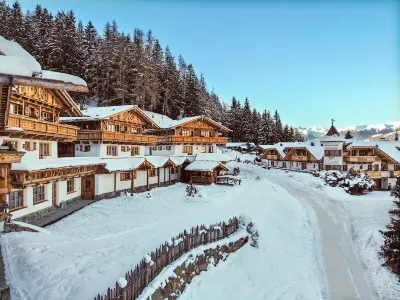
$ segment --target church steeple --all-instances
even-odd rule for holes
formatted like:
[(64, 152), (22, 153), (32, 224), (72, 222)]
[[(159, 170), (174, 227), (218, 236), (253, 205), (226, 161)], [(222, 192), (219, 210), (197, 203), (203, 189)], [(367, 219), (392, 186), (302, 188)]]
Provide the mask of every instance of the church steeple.
[(332, 118), (331, 120), (332, 124), (326, 135), (327, 136), (340, 136), (340, 134), (337, 130), (334, 125), (335, 120)]

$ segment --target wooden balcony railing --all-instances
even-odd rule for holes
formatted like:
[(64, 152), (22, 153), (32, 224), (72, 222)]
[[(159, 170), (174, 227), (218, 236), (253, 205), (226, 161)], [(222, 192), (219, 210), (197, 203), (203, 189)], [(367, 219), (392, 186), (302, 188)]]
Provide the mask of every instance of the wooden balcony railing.
[(360, 163), (364, 162), (365, 163), (372, 162), (376, 161), (377, 157), (375, 156), (348, 156), (346, 157), (345, 158), (346, 162), (355, 162)]
[(307, 156), (292, 155), (292, 156), (291, 160), (296, 161), (307, 161)]
[(40, 133), (54, 134), (66, 136), (76, 138), (77, 136), (78, 128), (74, 126), (56, 123), (40, 120), (18, 115), (9, 115), (8, 119), (7, 126), (13, 128), (20, 128), (26, 131), (34, 131)]
[(143, 144), (154, 144), (158, 141), (156, 136), (136, 134), (126, 133), (122, 133), (109, 131), (93, 130), (79, 130), (78, 133), (77, 139), (81, 141), (106, 141), (125, 142), (129, 142)]
[(266, 159), (269, 160), (277, 160), (278, 158), (278, 156), (276, 155), (266, 155)]
[(377, 179), (381, 178), (381, 171), (366, 171), (367, 175), (371, 178), (373, 179)]
[(396, 177), (400, 176), (400, 171), (398, 170), (396, 171), (391, 171), (391, 177)]
[(217, 144), (221, 145), (227, 143), (227, 138), (225, 137), (211, 137), (191, 136), (157, 136), (157, 142), (162, 143), (204, 143)]

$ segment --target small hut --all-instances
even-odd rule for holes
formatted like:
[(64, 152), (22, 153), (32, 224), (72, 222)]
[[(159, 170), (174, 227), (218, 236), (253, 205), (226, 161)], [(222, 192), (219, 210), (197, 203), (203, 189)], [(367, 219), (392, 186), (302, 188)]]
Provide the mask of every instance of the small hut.
[(220, 175), (221, 171), (230, 171), (226, 166), (219, 162), (211, 161), (195, 161), (188, 165), (185, 169), (185, 177), (186, 181), (191, 181), (196, 184), (210, 184), (216, 182), (216, 178)]

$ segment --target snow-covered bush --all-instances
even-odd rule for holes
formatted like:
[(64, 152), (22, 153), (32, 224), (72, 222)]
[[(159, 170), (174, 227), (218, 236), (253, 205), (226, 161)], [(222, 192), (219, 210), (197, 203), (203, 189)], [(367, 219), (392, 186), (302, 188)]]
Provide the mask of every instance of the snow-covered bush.
[(250, 236), (250, 246), (257, 248), (259, 247), (258, 238), (259, 240), (259, 234), (258, 230), (256, 226), (248, 217), (244, 215), (240, 215), (239, 218), (239, 224), (245, 227), (247, 232)]
[(348, 193), (352, 195), (362, 195), (365, 191), (370, 190), (374, 187), (375, 183), (367, 174), (355, 172), (352, 168), (348, 173), (343, 173), (339, 171), (335, 170), (315, 172), (312, 174), (315, 176), (320, 177), (330, 186), (334, 187), (338, 186), (343, 188)]
[(192, 197), (194, 197), (196, 193), (197, 195), (197, 190), (196, 188), (191, 181), (190, 181), (186, 188), (186, 192), (187, 196)]

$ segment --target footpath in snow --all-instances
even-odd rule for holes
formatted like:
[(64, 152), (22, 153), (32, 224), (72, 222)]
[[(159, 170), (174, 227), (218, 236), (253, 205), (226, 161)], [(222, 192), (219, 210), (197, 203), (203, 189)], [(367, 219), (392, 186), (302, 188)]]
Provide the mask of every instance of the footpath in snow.
[[(227, 219), (235, 215), (244, 215), (254, 221), (260, 233), (259, 250), (246, 245), (226, 260), (231, 269), (225, 277), (211, 278), (214, 282), (208, 298), (240, 300), (247, 299), (306, 299), (315, 300), (324, 299), (324, 286), (322, 274), (315, 249), (314, 230), (306, 209), (295, 197), (279, 186), (264, 178), (256, 180), (257, 175), (262, 177), (266, 170), (249, 165), (241, 165), (243, 181), (241, 186), (203, 186), (203, 197), (187, 198), (185, 191), (186, 185), (180, 184), (151, 191), (152, 197), (148, 199), (146, 193), (97, 202), (47, 228), (51, 234), (39, 233), (10, 233), (2, 237), (2, 248), (5, 259), (7, 279), (10, 283), (13, 300), (24, 299), (92, 299), (99, 293), (104, 293), (109, 286), (113, 286), (116, 280), (137, 264), (145, 255), (170, 238), (184, 229), (197, 224), (208, 224)], [(209, 278), (202, 275), (198, 278)]]

